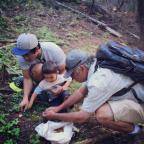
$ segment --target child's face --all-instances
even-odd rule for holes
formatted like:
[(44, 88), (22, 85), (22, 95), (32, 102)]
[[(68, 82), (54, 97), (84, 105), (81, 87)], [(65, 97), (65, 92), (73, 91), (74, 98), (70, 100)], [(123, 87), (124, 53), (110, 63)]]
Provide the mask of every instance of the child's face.
[(44, 74), (44, 76), (45, 80), (49, 82), (53, 82), (56, 81), (57, 78), (57, 74), (53, 73), (51, 74)]

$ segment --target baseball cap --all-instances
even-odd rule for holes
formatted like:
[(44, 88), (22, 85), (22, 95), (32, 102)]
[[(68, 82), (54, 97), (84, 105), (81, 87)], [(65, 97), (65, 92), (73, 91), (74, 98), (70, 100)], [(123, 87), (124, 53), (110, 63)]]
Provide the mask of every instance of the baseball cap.
[(12, 54), (16, 55), (20, 55), (21, 56), (26, 54), (29, 53), (30, 50), (34, 48), (38, 45), (38, 40), (36, 36), (36, 35), (28, 33), (24, 33), (20, 35), (19, 35), (18, 39), (17, 37), (16, 47), (12, 48)]
[(88, 53), (85, 52), (80, 50), (74, 50), (70, 51), (67, 55), (66, 60), (66, 73), (64, 75), (65, 79), (66, 78), (72, 75), (72, 74), (74, 70), (75, 69), (79, 66), (85, 63), (89, 56)]

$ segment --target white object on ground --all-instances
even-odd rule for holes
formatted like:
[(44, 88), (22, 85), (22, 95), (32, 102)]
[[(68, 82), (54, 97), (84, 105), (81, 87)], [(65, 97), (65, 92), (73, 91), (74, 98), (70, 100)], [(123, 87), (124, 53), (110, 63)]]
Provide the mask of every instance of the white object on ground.
[[(73, 123), (67, 122), (57, 122), (49, 121), (46, 123), (42, 123), (38, 125), (35, 129), (39, 135), (43, 137), (47, 140), (48, 140), (52, 142), (52, 144), (69, 144), (70, 141), (72, 137), (73, 133)], [(63, 131), (61, 132), (56, 132), (57, 128), (58, 130), (59, 128), (63, 128)]]

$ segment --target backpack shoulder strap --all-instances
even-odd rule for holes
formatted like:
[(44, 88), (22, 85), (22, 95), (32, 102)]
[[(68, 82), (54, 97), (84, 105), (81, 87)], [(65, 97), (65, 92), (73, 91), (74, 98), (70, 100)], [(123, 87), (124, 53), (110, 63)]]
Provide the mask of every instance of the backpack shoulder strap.
[(137, 100), (139, 103), (143, 103), (143, 101), (138, 97), (136, 92), (134, 88), (133, 87), (140, 82), (142, 81), (136, 81), (138, 82), (133, 82), (129, 87), (123, 88), (111, 96), (113, 97), (114, 96), (115, 97), (122, 96), (131, 90), (134, 96)]
[[(132, 83), (132, 84), (125, 88), (123, 88), (115, 93), (115, 94), (112, 95), (112, 97), (115, 97), (122, 96), (131, 90), (134, 96), (137, 100), (139, 103), (143, 103), (143, 101), (139, 98), (138, 97), (136, 92), (133, 87), (137, 84), (143, 81), (144, 81), (144, 80), (139, 80), (141, 81), (136, 81)], [(95, 67), (95, 71), (93, 72), (96, 72), (98, 68), (98, 64), (96, 63)]]
[(121, 96), (125, 94), (131, 90), (133, 86), (134, 86), (140, 82), (133, 82), (131, 85), (125, 88), (122, 88), (122, 89), (118, 91), (117, 91), (115, 94), (111, 95), (116, 97), (117, 96)]

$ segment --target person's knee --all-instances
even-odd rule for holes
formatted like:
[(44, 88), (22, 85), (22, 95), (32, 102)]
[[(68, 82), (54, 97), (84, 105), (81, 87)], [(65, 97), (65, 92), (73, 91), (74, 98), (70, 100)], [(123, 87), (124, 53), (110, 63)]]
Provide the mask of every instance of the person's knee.
[(99, 108), (96, 112), (95, 114), (96, 118), (96, 119), (99, 123), (103, 124), (109, 121), (112, 121), (113, 119), (113, 114), (111, 110), (109, 105), (107, 104), (105, 104)]
[(109, 120), (109, 117), (104, 113), (100, 110), (99, 109), (96, 113), (96, 119), (99, 123), (103, 124), (105, 121)]
[(40, 81), (42, 78), (42, 65), (44, 64), (41, 63), (37, 63), (39, 64), (35, 64), (31, 66), (30, 70), (30, 74), (33, 80), (38, 81)]

